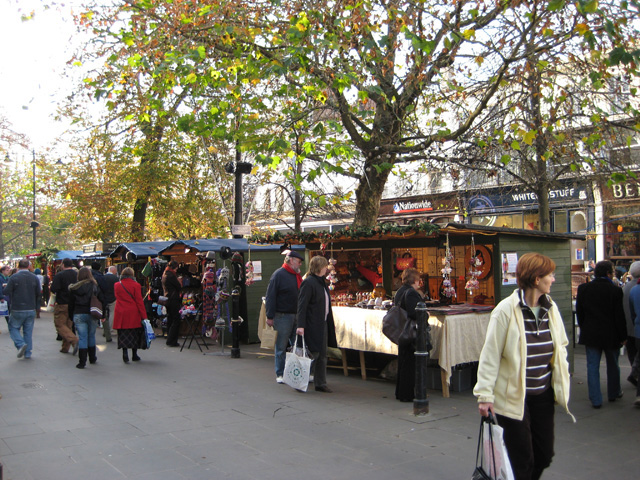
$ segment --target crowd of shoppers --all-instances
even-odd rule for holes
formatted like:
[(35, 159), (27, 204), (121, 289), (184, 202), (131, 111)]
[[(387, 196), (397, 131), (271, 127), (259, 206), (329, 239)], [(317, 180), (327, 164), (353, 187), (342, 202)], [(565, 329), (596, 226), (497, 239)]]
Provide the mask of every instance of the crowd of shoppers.
[[(569, 413), (569, 373), (567, 357), (568, 340), (558, 308), (550, 295), (555, 279), (555, 262), (547, 256), (536, 253), (521, 255), (516, 268), (517, 288), (492, 311), (478, 367), (478, 379), (474, 389), (481, 416), (493, 415), (504, 430), (504, 439), (516, 480), (539, 479), (554, 457), (554, 417), (556, 404)], [(117, 331), (123, 362), (128, 364), (130, 360), (139, 361), (138, 351), (145, 334), (142, 323), (147, 317), (140, 286), (131, 268), (125, 268), (119, 277), (114, 266), (104, 276), (97, 265), (75, 269), (71, 261), (65, 260), (50, 284), (50, 291), (57, 296), (54, 311), (55, 326), (62, 339), (62, 352), (67, 353), (71, 347), (79, 352), (78, 369), (97, 362), (95, 333), (99, 322), (90, 314), (91, 298), (96, 296), (105, 308), (105, 338), (109, 342), (111, 326)], [(611, 403), (622, 398), (619, 359), (620, 347), (627, 345), (632, 370), (627, 380), (637, 386), (640, 367), (640, 261), (631, 265), (623, 289), (614, 282), (614, 266), (609, 260), (594, 265), (592, 281), (579, 286), (576, 299), (576, 312), (580, 332), (579, 343), (586, 347), (588, 398), (595, 409), (603, 406), (599, 370), (602, 353), (607, 365), (607, 398)], [(331, 393), (326, 376), (328, 347), (337, 347), (327, 276), (328, 260), (321, 255), (311, 258), (307, 274), (301, 276), (302, 254), (289, 250), (282, 267), (271, 276), (265, 299), (267, 322), (279, 332), (275, 348), (276, 383), (282, 383), (287, 348), (292, 346), (297, 335), (303, 338), (312, 355), (311, 378), (317, 392)], [(44, 291), (44, 275), (34, 272), (29, 260), (20, 260), (15, 273), (6, 267), (0, 268), (0, 299), (5, 299), (11, 304), (8, 327), (19, 358), (30, 359), (33, 353), (32, 332)], [(167, 346), (177, 346), (180, 316), (171, 313), (179, 307), (180, 283), (176, 275), (177, 263), (169, 262), (162, 279), (170, 319)], [(413, 401), (415, 372), (414, 344), (399, 345), (396, 398), (401, 401)], [(420, 272), (409, 267), (402, 273), (402, 283), (393, 301), (404, 308), (411, 319), (415, 319), (416, 306), (423, 300), (419, 292)], [(640, 390), (638, 386), (635, 405), (640, 407)]]

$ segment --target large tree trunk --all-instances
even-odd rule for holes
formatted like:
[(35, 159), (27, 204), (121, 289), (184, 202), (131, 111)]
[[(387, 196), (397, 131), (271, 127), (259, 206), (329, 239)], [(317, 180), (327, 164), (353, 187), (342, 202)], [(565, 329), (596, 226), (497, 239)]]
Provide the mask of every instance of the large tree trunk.
[[(390, 169), (386, 168), (382, 168), (378, 170), (372, 165), (376, 164), (385, 163), (384, 159), (376, 161), (367, 161), (364, 173), (356, 190), (356, 207), (353, 225), (360, 227), (371, 227), (375, 226), (379, 212), (381, 198), (383, 193), (386, 182), (390, 173)], [(393, 163), (392, 160), (386, 159), (387, 162)]]
[[(134, 204), (131, 231), (131, 241), (138, 242), (145, 241), (146, 216), (151, 195), (151, 187), (148, 185), (137, 197)], [(141, 158), (139, 170), (142, 172), (147, 168), (157, 162), (160, 151), (160, 145), (163, 137), (164, 127), (157, 124), (154, 126), (143, 126), (142, 130), (145, 134), (145, 152)], [(145, 175), (146, 181), (149, 182), (149, 175)]]

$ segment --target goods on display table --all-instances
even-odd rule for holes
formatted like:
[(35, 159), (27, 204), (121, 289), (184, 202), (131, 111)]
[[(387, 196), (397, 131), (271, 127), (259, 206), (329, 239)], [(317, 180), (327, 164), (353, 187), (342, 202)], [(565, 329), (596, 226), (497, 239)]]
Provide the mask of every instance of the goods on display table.
[(490, 313), (494, 306), (495, 296), (492, 269), (492, 245), (476, 245), (472, 234), (470, 244), (451, 246), (447, 235), (444, 243), (439, 246), (400, 248), (391, 248), (391, 279), (392, 292), (388, 293), (383, 286), (384, 275), (381, 248), (375, 248), (334, 250), (326, 248), (310, 251), (310, 256), (323, 255), (328, 259), (330, 266), (327, 277), (331, 294), (338, 345), (342, 348), (352, 349), (360, 352), (362, 376), (366, 378), (363, 352), (397, 354), (397, 346), (389, 341), (382, 333), (382, 320), (387, 310), (393, 306), (393, 294), (402, 284), (402, 272), (408, 268), (416, 268), (420, 274), (420, 293), (424, 297), (430, 316), (429, 321), (434, 349), (431, 353), (431, 359), (437, 359), (442, 373), (443, 395), (448, 396), (448, 386), (455, 366), (478, 361), (483, 344)]

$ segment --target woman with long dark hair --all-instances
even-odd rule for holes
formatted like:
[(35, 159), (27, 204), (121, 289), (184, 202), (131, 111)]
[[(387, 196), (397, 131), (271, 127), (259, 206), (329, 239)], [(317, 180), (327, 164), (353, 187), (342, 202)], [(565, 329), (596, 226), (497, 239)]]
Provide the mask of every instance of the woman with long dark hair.
[(73, 320), (79, 340), (78, 345), (79, 363), (75, 366), (80, 369), (85, 368), (88, 355), (90, 364), (95, 364), (97, 360), (95, 335), (98, 320), (93, 317), (90, 312), (92, 295), (96, 295), (102, 303), (104, 298), (91, 272), (91, 268), (83, 267), (78, 272), (77, 282), (69, 285), (70, 298), (69, 311), (73, 313)]

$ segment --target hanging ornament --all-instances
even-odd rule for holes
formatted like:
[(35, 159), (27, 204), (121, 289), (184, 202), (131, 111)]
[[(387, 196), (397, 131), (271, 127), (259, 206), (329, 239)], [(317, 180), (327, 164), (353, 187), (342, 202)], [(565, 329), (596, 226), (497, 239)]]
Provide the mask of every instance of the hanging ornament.
[(481, 258), (477, 255), (477, 251), (475, 246), (473, 233), (471, 239), (471, 254), (469, 262), (469, 277), (470, 277), (465, 286), (465, 288), (471, 294), (473, 290), (478, 289), (480, 287), (478, 279), (482, 275), (482, 271), (480, 267), (482, 266), (482, 262)]
[(451, 253), (448, 232), (446, 236), (445, 251), (445, 255), (443, 259), (443, 267), (441, 270), (443, 278), (442, 287), (442, 293), (445, 297), (450, 298), (456, 298), (456, 293), (455, 288), (452, 283), (450, 276), (452, 272), (451, 262), (453, 261), (453, 254)]
[(246, 264), (245, 265), (245, 285), (248, 286), (252, 285), (254, 282), (254, 268), (253, 264), (251, 260), (251, 255), (250, 246), (248, 249), (248, 260)]
[(331, 256), (328, 261), (327, 274), (326, 278), (329, 282), (328, 288), (331, 292), (335, 289), (335, 285), (338, 281), (337, 274), (335, 267), (337, 260), (333, 258), (333, 249), (331, 243)]

